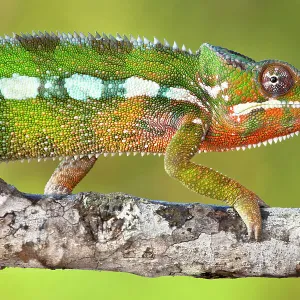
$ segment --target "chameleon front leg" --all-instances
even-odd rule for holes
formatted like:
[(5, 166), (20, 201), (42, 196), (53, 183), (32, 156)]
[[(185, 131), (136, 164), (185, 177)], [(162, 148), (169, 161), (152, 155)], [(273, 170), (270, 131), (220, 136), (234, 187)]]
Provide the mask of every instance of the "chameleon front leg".
[(264, 206), (265, 204), (259, 197), (234, 180), (225, 176), (210, 168), (196, 164), (190, 161), (193, 156), (197, 153), (201, 141), (205, 135), (203, 125), (200, 119), (196, 119), (192, 117), (187, 117), (170, 142), (167, 148), (165, 158), (165, 168), (168, 174), (178, 180), (190, 189), (198, 193), (215, 199), (222, 200), (236, 209), (247, 227), (249, 238), (254, 234), (256, 240), (260, 237), (262, 224), (259, 205)]
[(62, 161), (56, 169), (47, 183), (44, 190), (44, 194), (70, 194), (75, 187), (85, 176), (90, 170), (93, 166), (97, 159), (96, 157), (87, 158), (89, 157), (84, 157), (79, 159), (71, 158), (66, 159)]

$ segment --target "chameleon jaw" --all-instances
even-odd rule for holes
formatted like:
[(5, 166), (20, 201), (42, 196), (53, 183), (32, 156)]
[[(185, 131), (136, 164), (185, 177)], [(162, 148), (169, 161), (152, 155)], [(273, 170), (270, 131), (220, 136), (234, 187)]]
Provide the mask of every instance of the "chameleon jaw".
[(250, 102), (237, 104), (230, 107), (230, 111), (232, 116), (237, 116), (246, 115), (250, 113), (254, 110), (262, 108), (266, 110), (268, 109), (281, 108), (286, 108), (284, 107), (291, 108), (300, 108), (300, 102), (298, 101), (282, 101), (274, 99), (273, 100), (272, 98), (267, 101), (259, 103), (260, 102)]
[[(231, 151), (237, 151), (241, 150), (245, 151), (247, 149), (258, 148), (262, 146), (267, 146), (268, 144), (270, 145), (274, 143), (276, 144), (277, 143), (293, 137), (296, 135), (297, 136), (299, 135), (299, 131), (295, 131), (297, 132), (293, 132), (286, 135), (281, 136), (268, 139), (262, 142), (254, 143), (255, 144), (250, 144), (243, 146), (228, 148), (223, 148), (218, 150), (218, 151), (222, 152)], [(198, 152), (199, 153), (204, 153), (213, 152), (217, 150), (215, 150), (200, 149)]]
[(260, 142), (256, 144), (250, 144), (245, 146), (237, 147), (229, 149), (227, 150), (236, 150), (238, 151), (242, 149), (243, 150), (259, 147), (263, 145), (266, 146), (269, 144), (271, 145), (271, 144), (283, 141), (284, 140), (288, 139), (292, 137), (294, 137), (294, 135), (298, 136), (299, 135), (299, 131), (298, 131), (285, 135), (268, 139), (262, 142)]

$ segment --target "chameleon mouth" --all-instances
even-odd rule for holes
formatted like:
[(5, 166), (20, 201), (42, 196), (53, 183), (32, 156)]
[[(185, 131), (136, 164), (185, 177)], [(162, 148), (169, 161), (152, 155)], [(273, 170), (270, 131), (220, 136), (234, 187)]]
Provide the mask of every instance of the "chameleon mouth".
[(227, 150), (244, 150), (258, 147), (258, 148), (263, 145), (263, 146), (267, 146), (268, 144), (272, 145), (271, 144), (283, 141), (290, 138), (294, 137), (295, 135), (297, 136), (299, 135), (299, 131), (295, 131), (297, 132), (293, 132), (286, 135), (281, 136), (268, 139), (262, 142), (261, 142), (254, 144), (250, 144), (245, 146), (237, 147), (229, 149)]
[[(233, 129), (231, 138), (218, 148), (216, 149), (212, 147), (212, 151), (209, 144), (206, 150), (204, 146), (199, 152), (223, 151), (240, 150), (244, 150), (278, 143), (285, 140), (299, 135), (300, 131), (300, 122), (299, 118), (300, 106), (300, 101), (291, 101), (277, 100), (272, 98), (264, 102), (250, 102), (229, 106), (229, 114), (233, 117), (234, 121), (239, 123), (251, 121), (251, 112), (259, 110), (266, 112), (270, 109), (294, 110), (291, 115), (293, 119), (286, 130), (280, 130), (280, 119), (278, 123), (273, 117), (268, 125), (265, 124), (269, 119), (262, 119), (266, 127), (257, 128), (261, 131), (254, 133), (250, 133), (247, 140), (240, 144), (240, 133), (234, 133)], [(214, 136), (209, 137), (213, 140)]]
[(230, 107), (231, 114), (234, 116), (238, 116), (245, 115), (250, 113), (254, 110), (261, 109), (261, 108), (265, 110), (269, 109), (280, 108), (300, 108), (300, 102), (298, 101), (283, 101), (272, 99), (269, 100), (261, 103), (255, 102), (242, 103), (240, 104), (234, 105)]
[[(247, 149), (258, 148), (262, 146), (272, 145), (273, 143), (275, 144), (277, 143), (293, 137), (296, 136), (298, 136), (300, 132), (298, 131), (281, 136), (272, 138), (270, 138), (264, 141), (252, 144), (244, 145), (245, 146), (231, 147), (223, 148), (218, 151), (222, 152), (231, 151), (237, 150), (236, 151), (242, 150), (244, 151)], [(198, 153), (202, 153), (213, 152), (213, 150), (199, 150)]]

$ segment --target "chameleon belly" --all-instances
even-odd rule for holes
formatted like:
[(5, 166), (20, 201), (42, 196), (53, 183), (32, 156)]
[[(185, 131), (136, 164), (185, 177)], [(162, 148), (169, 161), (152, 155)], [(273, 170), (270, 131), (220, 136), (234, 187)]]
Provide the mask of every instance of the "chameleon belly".
[(83, 102), (72, 99), (67, 99), (60, 101), (56, 99), (46, 100), (38, 98), (24, 101), (20, 103), (12, 100), (2, 101), (0, 107), (3, 117), (1, 122), (2, 128), (0, 138), (2, 142), (1, 157), (4, 160), (69, 156), (122, 152), (144, 152), (161, 153), (165, 151), (166, 146), (174, 133), (175, 129), (172, 125), (172, 116), (164, 115), (163, 108), (167, 108), (167, 101), (161, 100), (162, 119), (157, 120), (151, 113), (159, 104), (159, 100), (152, 104), (147, 104), (147, 98), (135, 97), (136, 98), (124, 99), (118, 98), (100, 101), (90, 100)]

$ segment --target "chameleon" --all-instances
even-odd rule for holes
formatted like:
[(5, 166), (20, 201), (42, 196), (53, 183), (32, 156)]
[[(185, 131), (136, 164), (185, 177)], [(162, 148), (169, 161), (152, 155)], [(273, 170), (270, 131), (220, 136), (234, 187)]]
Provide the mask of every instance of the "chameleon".
[(236, 181), (208, 167), (190, 161), (197, 153), (215, 151), (219, 152), (257, 147), (278, 142), (298, 134), (300, 127), (300, 75), (298, 70), (286, 62), (275, 60), (256, 61), (234, 51), (204, 43), (195, 53), (183, 46), (179, 48), (176, 42), (171, 46), (166, 40), (162, 43), (155, 37), (153, 42), (146, 38), (99, 34), (92, 35), (38, 32), (30, 34), (15, 34), (0, 39), (0, 160), (4, 161), (58, 158), (63, 159), (45, 186), (45, 194), (69, 194), (93, 166), (100, 155), (145, 154), (164, 155), (164, 166), (167, 173), (191, 190), (211, 198), (224, 201), (235, 209), (247, 227), (248, 236), (257, 240), (261, 237), (262, 225), (260, 207), (268, 206), (261, 198)]

